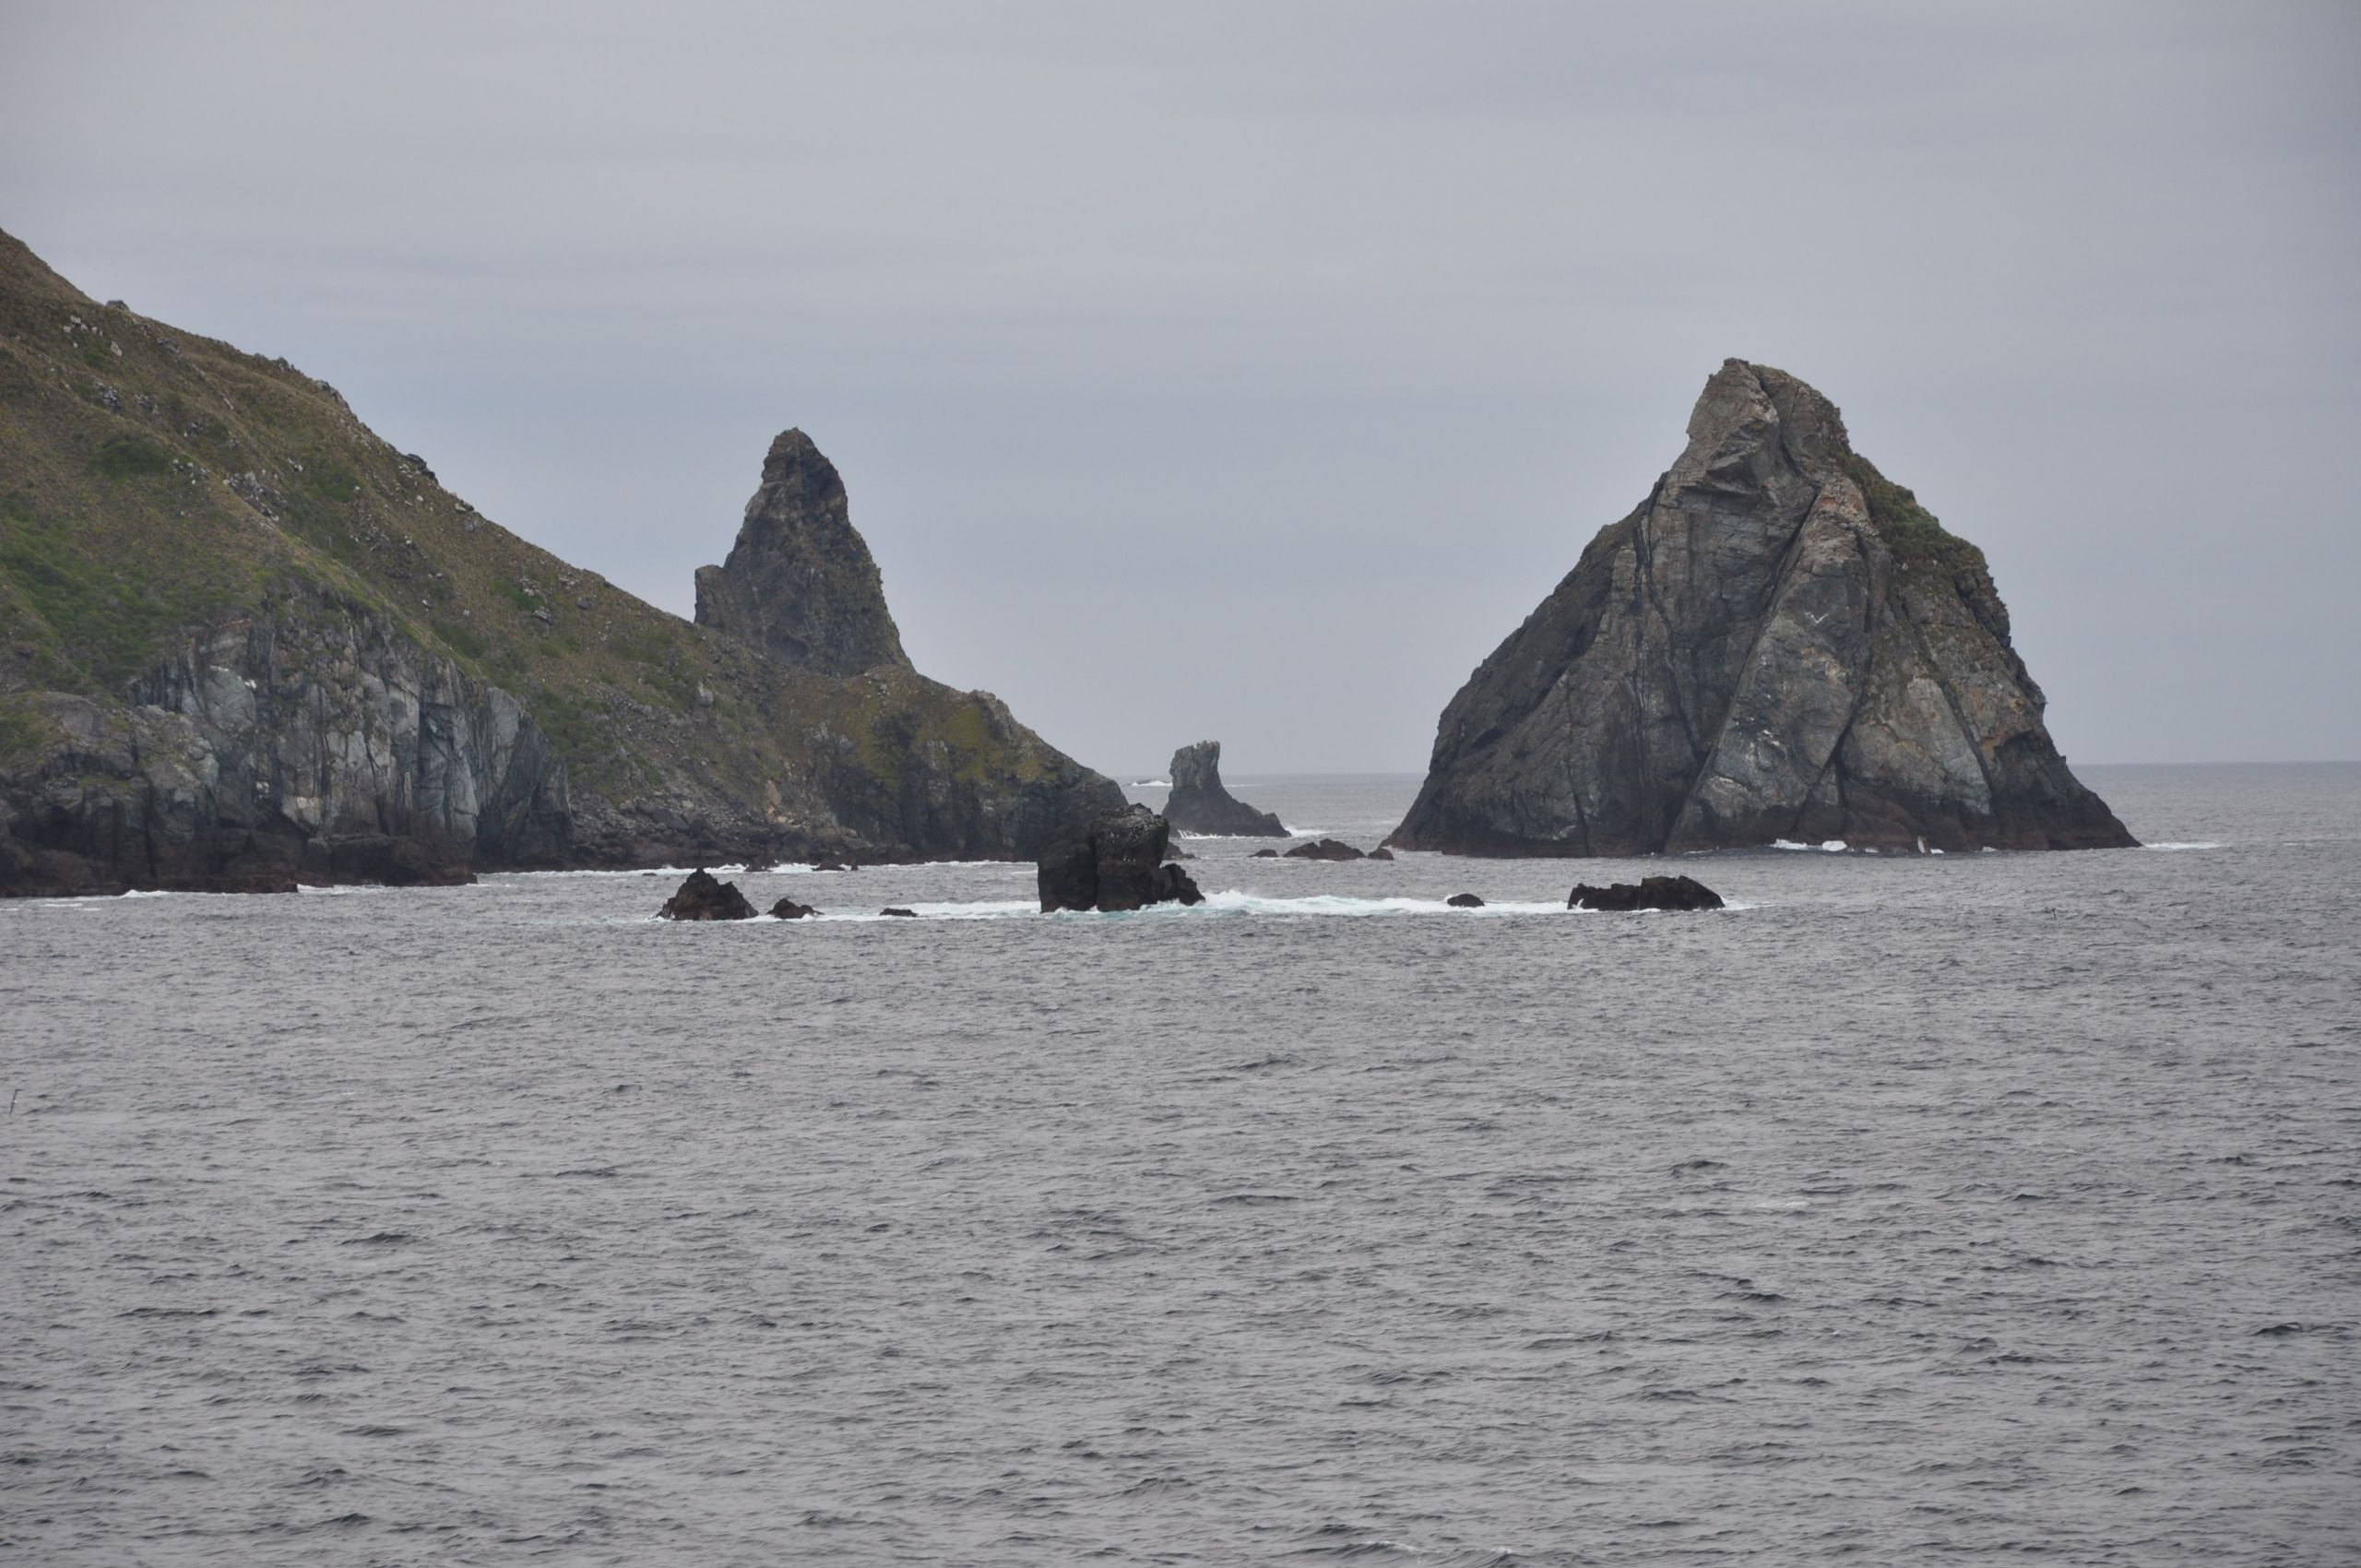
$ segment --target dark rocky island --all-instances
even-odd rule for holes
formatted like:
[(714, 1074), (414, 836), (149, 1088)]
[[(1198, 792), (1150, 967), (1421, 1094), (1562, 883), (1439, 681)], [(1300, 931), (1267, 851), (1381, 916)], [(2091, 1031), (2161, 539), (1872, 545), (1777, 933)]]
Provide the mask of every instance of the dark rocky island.
[(1602, 888), (1578, 883), (1570, 893), (1566, 908), (1617, 912), (1645, 910), (1700, 910), (1722, 909), (1725, 903), (1717, 894), (1685, 874), (1647, 876), (1637, 884), (1615, 884)]
[(1313, 841), (1293, 847), (1285, 851), (1283, 858), (1335, 862), (1365, 860), (1364, 852), (1354, 847), (1334, 838), (1321, 838)]
[(1171, 787), (1163, 815), (1175, 829), (1197, 834), (1250, 837), (1288, 837), (1288, 831), (1275, 814), (1258, 811), (1230, 795), (1219, 778), (1220, 742), (1207, 739), (1180, 749), (1172, 756), (1169, 772)]
[(911, 670), (834, 468), (796, 431), (775, 441), (727, 564), (699, 574), (699, 625), (664, 612), (501, 529), (442, 487), (425, 462), (374, 434), (331, 386), (295, 369), (90, 299), (0, 233), (0, 896), (119, 892), (129, 888), (283, 889), (300, 882), (452, 883), (488, 868), (1035, 856), (1059, 829), (1123, 803), (1118, 787), (1040, 741), (989, 693), (954, 691)]
[(1690, 420), (1688, 447), (1636, 511), (1601, 532), (1550, 596), (1477, 670), (1443, 711), (1426, 783), (1389, 844), (1468, 854), (1593, 856), (1834, 840), (1879, 849), (2119, 848), (2135, 842), (2102, 801), (2074, 778), (2043, 726), (2044, 697), (2010, 644), (2009, 620), (1982, 555), (1851, 449), (1839, 410), (1809, 386), (1775, 369), (1730, 360), (1709, 381)]
[(1071, 910), (1124, 911), (1166, 902), (1192, 905), (1204, 902), (1203, 893), (1179, 865), (1166, 862), (1169, 828), (1166, 819), (1137, 804), (1121, 811), (1108, 813), (1056, 839), (1043, 851), (1037, 865), (1038, 892), (1042, 911)]
[(743, 921), (754, 918), (756, 911), (735, 883), (721, 883), (702, 867), (694, 871), (659, 909), (659, 919), (684, 921)]

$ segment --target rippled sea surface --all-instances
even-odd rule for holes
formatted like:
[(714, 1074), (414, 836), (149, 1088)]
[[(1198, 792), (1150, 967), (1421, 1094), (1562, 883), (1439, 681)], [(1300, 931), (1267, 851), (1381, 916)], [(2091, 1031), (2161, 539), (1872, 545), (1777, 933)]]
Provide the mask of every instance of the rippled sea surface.
[[(1027, 866), (936, 866), (745, 877), (758, 904), (789, 893), (838, 915), (909, 905), (922, 917), (673, 928), (649, 920), (675, 876), (501, 876), (467, 889), (0, 904), (0, 1560), (30, 1563), (1584, 1563), (2023, 1561), (2153, 1565), (2353, 1562), (2361, 1545), (2361, 767), (2086, 770), (2151, 849), (1916, 858), (1769, 851), (1684, 861), (1734, 907), (1702, 916), (1568, 914), (1570, 882), (1643, 866), (1440, 860), (1331, 865), (1248, 860), (1249, 841), (1195, 840), (1206, 909), (1040, 918)], [(1418, 783), (1411, 778), (1237, 780), (1291, 824), (1373, 845)]]

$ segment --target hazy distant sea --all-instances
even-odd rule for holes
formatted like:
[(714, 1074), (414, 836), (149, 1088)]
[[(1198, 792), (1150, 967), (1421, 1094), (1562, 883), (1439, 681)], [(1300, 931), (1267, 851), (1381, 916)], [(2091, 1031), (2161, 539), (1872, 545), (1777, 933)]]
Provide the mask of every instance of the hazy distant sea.
[[(1206, 909), (1039, 918), (1029, 867), (960, 865), (748, 877), (758, 904), (788, 892), (837, 914), (909, 904), (929, 918), (677, 928), (651, 921), (670, 876), (505, 876), (457, 890), (0, 904), (0, 1561), (29, 1563), (1570, 1563), (2046, 1562), (2161, 1565), (2353, 1562), (2361, 1538), (2361, 766), (2085, 769), (2150, 849), (1917, 858), (1766, 851), (1683, 861), (1733, 904), (1706, 916), (1568, 914), (1570, 882), (1643, 866), (1436, 860), (1339, 866), (1249, 861), (1250, 841), (1196, 840)], [(1401, 814), (1415, 778), (1239, 778), (1238, 793), (1299, 826), (1369, 845)]]

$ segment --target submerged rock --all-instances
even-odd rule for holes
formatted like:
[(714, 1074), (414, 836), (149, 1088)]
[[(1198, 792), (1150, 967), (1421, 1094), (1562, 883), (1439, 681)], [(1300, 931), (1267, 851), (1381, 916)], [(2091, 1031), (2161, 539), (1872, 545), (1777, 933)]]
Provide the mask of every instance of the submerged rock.
[(690, 874), (658, 912), (661, 919), (695, 921), (748, 920), (757, 913), (735, 883), (720, 883), (702, 867)]
[(1250, 858), (1280, 858), (1280, 853), (1276, 849), (1267, 848), (1256, 850)]
[(1123, 811), (1107, 813), (1055, 839), (1038, 859), (1036, 882), (1043, 912), (1063, 909), (1115, 911), (1135, 909), (1161, 902), (1200, 903), (1204, 898), (1192, 879), (1165, 857), (1170, 831), (1167, 820), (1136, 804)]
[(1170, 765), (1171, 788), (1163, 814), (1174, 828), (1206, 835), (1268, 837), (1287, 837), (1287, 831), (1275, 814), (1258, 811), (1230, 795), (1219, 778), (1220, 742), (1205, 740), (1175, 751)]
[(773, 918), (782, 920), (792, 920), (816, 917), (819, 913), (816, 908), (797, 903), (789, 898), (782, 897), (774, 904), (769, 912)]
[(1636, 885), (1618, 884), (1604, 887), (1577, 884), (1570, 894), (1566, 908), (1618, 912), (1655, 909), (1667, 910), (1700, 910), (1723, 909), (1724, 903), (1717, 894), (1684, 874), (1669, 876), (1647, 876)]
[(1294, 847), (1285, 851), (1285, 858), (1328, 861), (1347, 861), (1365, 859), (1364, 851), (1333, 838), (1322, 838), (1315, 841)]
[(1709, 381), (1690, 420), (1688, 446), (1637, 511), (1602, 531), (1541, 607), (1482, 664), (1443, 711), (1426, 783), (1390, 842), (1406, 848), (1500, 855), (1617, 855), (1842, 838), (1863, 848), (2061, 849), (2122, 846), (2134, 842), (2101, 800), (2074, 778), (2044, 728), (2044, 698), (2011, 645), (2009, 621), (1982, 555), (1851, 449), (1839, 410), (1811, 387), (1777, 370), (1731, 359)]
[(1481, 897), (1471, 893), (1462, 893), (1450, 897), (1446, 901), (1448, 907), (1463, 909), (1479, 909), (1485, 907), (1485, 902)]
[(884, 917), (904, 918), (918, 918), (916, 911), (907, 908), (888, 907), (880, 910), (880, 915)]
[(1367, 853), (1365, 858), (1371, 861), (1392, 861), (1395, 858), (1389, 849), (1382, 846)]

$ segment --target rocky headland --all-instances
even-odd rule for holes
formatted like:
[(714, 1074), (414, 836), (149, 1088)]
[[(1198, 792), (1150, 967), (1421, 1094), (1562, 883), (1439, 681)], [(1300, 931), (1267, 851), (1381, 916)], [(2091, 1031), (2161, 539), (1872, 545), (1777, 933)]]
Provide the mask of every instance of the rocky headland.
[(1220, 742), (1207, 739), (1181, 748), (1173, 754), (1169, 767), (1170, 790), (1163, 814), (1175, 829), (1197, 834), (1250, 837), (1288, 837), (1288, 831), (1275, 814), (1259, 811), (1229, 795), (1219, 776)]
[(668, 614), (499, 528), (361, 422), (335, 388), (297, 370), (89, 298), (0, 233), (0, 895), (120, 892), (129, 888), (271, 889), (303, 882), (466, 880), (481, 869), (804, 860), (1030, 859), (1062, 828), (1122, 804), (1117, 786), (1042, 742), (989, 693), (955, 691), (911, 670), (835, 469), (798, 431), (778, 437), (725, 564), (698, 573), (698, 624)]
[(2126, 846), (2135, 842), (2103, 802), (2074, 778), (2045, 731), (2043, 695), (2011, 645), (2009, 619), (1982, 556), (1851, 448), (1838, 409), (1803, 382), (1770, 367), (1731, 360), (1711, 377), (1690, 420), (1688, 446), (1636, 511), (1598, 533), (1569, 576), (1477, 671), (1443, 711), (1426, 782), (1390, 845), (1487, 855), (1617, 856), (1830, 839), (1880, 849), (2070, 849)]

